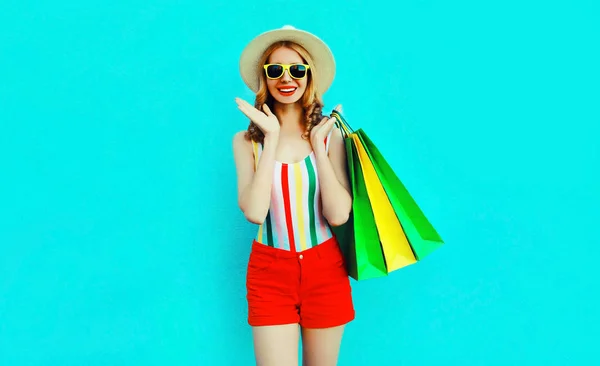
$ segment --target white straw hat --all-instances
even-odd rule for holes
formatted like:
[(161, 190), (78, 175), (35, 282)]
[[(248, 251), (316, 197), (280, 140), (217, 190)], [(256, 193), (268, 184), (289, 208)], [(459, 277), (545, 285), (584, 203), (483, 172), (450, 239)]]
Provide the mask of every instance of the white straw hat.
[(316, 77), (312, 82), (316, 82), (318, 91), (321, 95), (329, 88), (334, 78), (335, 72), (335, 61), (332, 53), (329, 47), (318, 37), (308, 32), (287, 25), (279, 29), (268, 31), (257, 36), (246, 46), (241, 55), (240, 62), (240, 72), (243, 80), (250, 89), (254, 92), (258, 91), (261, 75), (264, 71), (262, 65), (258, 65), (260, 59), (268, 47), (277, 42), (282, 41), (290, 41), (296, 43), (305, 48), (312, 58), (316, 72)]

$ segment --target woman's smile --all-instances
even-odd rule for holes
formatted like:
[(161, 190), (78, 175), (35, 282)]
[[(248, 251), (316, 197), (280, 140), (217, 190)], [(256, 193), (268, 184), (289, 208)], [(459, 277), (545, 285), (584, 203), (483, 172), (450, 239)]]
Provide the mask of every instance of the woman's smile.
[(298, 87), (290, 86), (283, 86), (277, 88), (279, 92), (282, 96), (288, 97), (293, 95), (297, 88)]

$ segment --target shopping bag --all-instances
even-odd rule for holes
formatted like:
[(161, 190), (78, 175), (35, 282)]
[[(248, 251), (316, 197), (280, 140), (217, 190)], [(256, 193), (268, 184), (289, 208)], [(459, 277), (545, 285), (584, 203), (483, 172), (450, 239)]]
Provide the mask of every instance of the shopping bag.
[[(420, 209), (403, 184), (372, 141), (362, 129), (354, 131), (340, 113), (334, 110), (332, 114), (337, 120), (337, 125), (341, 130), (346, 139), (352, 139), (362, 154), (360, 154), (363, 171), (366, 163), (366, 179), (372, 189), (368, 191), (371, 203), (375, 217), (380, 217), (379, 222), (388, 234), (383, 234), (387, 238), (394, 233), (400, 237), (406, 238), (416, 261), (420, 260), (441, 246), (443, 242), (439, 235)], [(391, 219), (388, 203), (392, 206), (393, 211), (404, 235), (400, 235), (398, 228), (394, 226), (395, 220)], [(412, 258), (406, 252), (406, 247), (400, 246), (405, 249), (394, 255), (404, 255), (404, 260), (408, 262), (407, 264), (414, 263)], [(388, 266), (388, 272), (402, 267), (402, 259), (396, 257), (397, 265)], [(385, 227), (392, 222), (392, 229)], [(383, 198), (381, 186), (387, 199)], [(384, 239), (382, 243), (385, 252)], [(348, 155), (349, 160), (354, 157)], [(386, 265), (389, 260), (386, 256)], [(403, 245), (404, 240), (400, 239)]]
[(404, 185), (387, 162), (376, 146), (364, 131), (360, 130), (355, 132), (365, 149), (372, 163), (403, 228), (417, 260), (421, 260), (443, 245), (443, 240), (417, 204)]
[(346, 261), (347, 270), (350, 276), (356, 280), (363, 280), (386, 276), (387, 271), (371, 206), (366, 189), (362, 171), (360, 164), (355, 164), (358, 160), (358, 154), (351, 138), (345, 138), (345, 145), (348, 160), (348, 173), (353, 198), (352, 209), (349, 219), (344, 225), (332, 227)]
[(389, 273), (396, 270), (416, 262), (416, 259), (399, 220), (392, 206), (370, 159), (360, 139), (357, 134), (352, 134), (351, 136), (358, 153), (358, 161), (362, 170), (369, 199), (373, 212), (381, 246), (383, 250), (387, 271)]

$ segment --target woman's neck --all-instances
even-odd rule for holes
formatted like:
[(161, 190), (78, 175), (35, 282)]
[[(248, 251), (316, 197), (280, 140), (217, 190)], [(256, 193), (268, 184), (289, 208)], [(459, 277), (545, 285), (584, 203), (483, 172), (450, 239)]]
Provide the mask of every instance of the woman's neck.
[(280, 122), (282, 132), (293, 132), (300, 131), (304, 132), (305, 126), (303, 109), (300, 103), (287, 104), (275, 103), (274, 108), (274, 113), (277, 117)]

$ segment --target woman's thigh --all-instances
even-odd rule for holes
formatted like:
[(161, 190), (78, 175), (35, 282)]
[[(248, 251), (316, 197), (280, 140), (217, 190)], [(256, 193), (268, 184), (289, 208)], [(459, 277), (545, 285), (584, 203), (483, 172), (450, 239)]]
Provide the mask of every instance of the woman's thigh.
[(337, 364), (340, 347), (345, 325), (335, 327), (315, 329), (306, 328), (302, 328), (303, 357), (303, 366), (336, 366)]
[(298, 324), (284, 324), (286, 325), (264, 326), (252, 327), (253, 338), (254, 342), (254, 349), (257, 366), (281, 366), (283, 365), (298, 366), (298, 354), (299, 328)]

